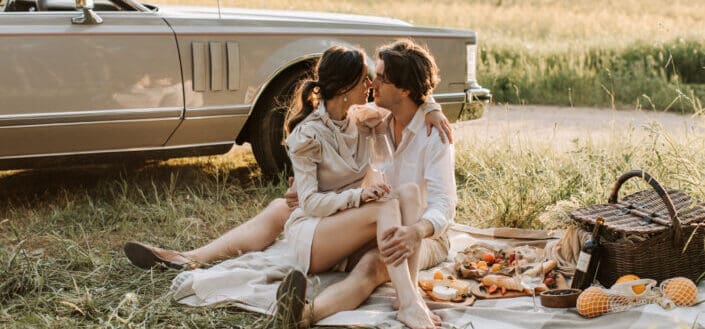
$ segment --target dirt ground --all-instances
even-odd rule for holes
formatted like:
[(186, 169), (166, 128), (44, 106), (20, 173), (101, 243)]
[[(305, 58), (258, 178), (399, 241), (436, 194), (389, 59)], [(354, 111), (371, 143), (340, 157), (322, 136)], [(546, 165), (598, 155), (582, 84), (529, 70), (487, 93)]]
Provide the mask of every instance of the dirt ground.
[(705, 118), (664, 112), (644, 111), (622, 111), (582, 107), (567, 107), (528, 105), (524, 106), (516, 105), (495, 105), (487, 107), (482, 119), (455, 123), (455, 129), (457, 141), (478, 140), (488, 142), (504, 138), (512, 138), (529, 142), (549, 140), (557, 146), (564, 145), (578, 138), (590, 138), (595, 140), (615, 138), (632, 129), (635, 135), (646, 134), (653, 128), (662, 127), (663, 131), (676, 138), (686, 138), (691, 135), (705, 133)]

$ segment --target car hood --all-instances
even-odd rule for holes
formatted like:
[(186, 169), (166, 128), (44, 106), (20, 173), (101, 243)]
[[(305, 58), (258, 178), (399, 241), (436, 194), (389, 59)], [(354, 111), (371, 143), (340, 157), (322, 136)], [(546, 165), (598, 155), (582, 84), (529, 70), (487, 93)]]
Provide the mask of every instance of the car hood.
[[(248, 20), (260, 22), (273, 21), (303, 22), (316, 23), (357, 24), (383, 25), (392, 26), (413, 26), (410, 24), (398, 19), (374, 16), (369, 16), (331, 13), (298, 11), (264, 10), (237, 8), (222, 8), (220, 14), (220, 19), (227, 19)], [(159, 6), (159, 13), (168, 17), (214, 18), (218, 18), (218, 7), (170, 6)]]

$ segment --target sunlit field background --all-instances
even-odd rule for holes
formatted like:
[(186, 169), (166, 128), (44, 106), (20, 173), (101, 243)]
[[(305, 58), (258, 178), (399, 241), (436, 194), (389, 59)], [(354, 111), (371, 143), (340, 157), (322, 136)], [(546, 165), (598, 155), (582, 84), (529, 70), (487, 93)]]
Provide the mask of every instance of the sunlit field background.
[[(497, 102), (519, 104), (579, 105), (624, 108), (666, 109), (681, 112), (692, 112), (691, 99), (705, 100), (705, 32), (705, 2), (696, 0), (687, 1), (629, 0), (620, 1), (598, 0), (533, 0), (527, 1), (513, 0), (462, 1), (450, 0), (361, 1), (255, 0), (251, 1), (222, 0), (220, 5), (249, 8), (289, 9), (373, 15), (398, 18), (417, 25), (469, 29), (478, 32), (480, 42), (478, 74), (480, 84), (491, 89)], [(199, 0), (156, 0), (155, 4), (190, 5), (207, 3)], [(208, 3), (215, 7), (218, 3), (213, 0)]]
[[(258, 327), (268, 319), (229, 308), (187, 308), (174, 303), (166, 292), (176, 271), (142, 271), (129, 265), (120, 248), (125, 241), (137, 240), (182, 250), (199, 246), (257, 213), (285, 190), (285, 184), (265, 181), (248, 149), (219, 156), (120, 166), (0, 172), (0, 328), (69, 328), (86, 327), (165, 328)], [(480, 34), (480, 62), (478, 72), (481, 85), (492, 89), (496, 104), (546, 104), (684, 112), (700, 125), (705, 79), (705, 2), (637, 0), (613, 1), (308, 1), (223, 1), (222, 6), (328, 11), (390, 16), (422, 25), (473, 29)], [(593, 139), (588, 135), (563, 142), (559, 150), (545, 139), (533, 138), (530, 131), (512, 132), (511, 136), (472, 134), (456, 143), (456, 173), (459, 200), (456, 221), (481, 227), (500, 226), (559, 229), (569, 226), (568, 210), (605, 201), (616, 176), (632, 168), (644, 168), (668, 186), (680, 189), (705, 200), (705, 135), (698, 133), (672, 135), (655, 124), (635, 127), (611, 124), (606, 130), (607, 138)], [(646, 188), (646, 184), (628, 183), (625, 194)], [(179, 5), (204, 5), (196, 1), (167, 1)]]

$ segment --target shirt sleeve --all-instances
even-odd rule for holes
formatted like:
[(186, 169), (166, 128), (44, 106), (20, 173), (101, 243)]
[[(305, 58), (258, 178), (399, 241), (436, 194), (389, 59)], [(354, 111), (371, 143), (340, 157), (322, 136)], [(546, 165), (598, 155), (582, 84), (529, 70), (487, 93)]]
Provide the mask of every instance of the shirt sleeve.
[(427, 220), (433, 225), (434, 229), (433, 238), (437, 237), (446, 232), (446, 231), (454, 221), (455, 209), (457, 202), (457, 198), (456, 185), (454, 173), (454, 148), (452, 144), (444, 144), (436, 134), (433, 134), (429, 140), (429, 146), (426, 151), (424, 157), (424, 177), (427, 187), (427, 206), (421, 218)]
[(297, 191), (299, 199), (299, 207), (303, 210), (306, 215), (314, 217), (326, 217), (346, 209), (360, 206), (360, 198), (362, 189), (358, 188), (346, 190), (339, 193), (333, 192), (319, 192), (317, 174), (318, 165), (322, 160), (322, 147), (317, 135), (310, 129), (305, 129), (308, 127), (303, 126), (293, 132), (287, 139), (287, 144), (292, 165), (295, 177), (295, 187)]

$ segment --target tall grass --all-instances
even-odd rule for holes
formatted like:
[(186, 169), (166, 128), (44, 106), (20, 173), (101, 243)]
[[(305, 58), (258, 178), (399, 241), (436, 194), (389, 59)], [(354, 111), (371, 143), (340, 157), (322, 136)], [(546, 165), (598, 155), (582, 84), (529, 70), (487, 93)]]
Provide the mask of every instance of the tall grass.
[[(254, 215), (286, 189), (283, 183), (275, 185), (263, 182), (250, 153), (243, 150), (224, 157), (177, 160), (130, 169), (107, 167), (19, 172), (0, 172), (1, 196), (4, 202), (0, 206), (0, 327), (130, 327), (145, 328), (261, 326), (269, 320), (253, 314), (225, 308), (188, 308), (176, 304), (166, 292), (176, 271), (143, 271), (129, 265), (120, 248), (125, 241), (137, 240), (182, 250), (199, 246)], [(481, 227), (502, 226), (533, 228), (565, 228), (568, 210), (587, 205), (605, 202), (609, 188), (620, 174), (632, 168), (643, 168), (668, 186), (680, 189), (700, 199), (705, 199), (705, 154), (705, 133), (691, 133), (675, 136), (665, 133), (657, 124), (628, 129), (612, 128), (605, 138), (580, 137), (557, 146), (545, 139), (537, 139), (528, 131), (487, 135), (478, 133), (458, 142), (456, 146), (456, 173), (459, 201), (456, 221)], [(648, 187), (637, 181), (629, 182), (623, 194)]]
[[(385, 16), (403, 19), (418, 25), (471, 29), (478, 32), (480, 40), (478, 76), (480, 84), (491, 89), (498, 103), (529, 104), (582, 105), (621, 108), (638, 108), (687, 112), (691, 109), (680, 95), (698, 99), (701, 103), (705, 98), (705, 24), (705, 2), (695, 0), (687, 1), (630, 0), (621, 1), (599, 0), (558, 1), (554, 0), (532, 0), (424, 1), (420, 0), (400, 1), (353, 1), (255, 0), (251, 1), (221, 0), (223, 6), (255, 8), (310, 10)], [(190, 0), (156, 0), (160, 4), (216, 5), (216, 1)]]

